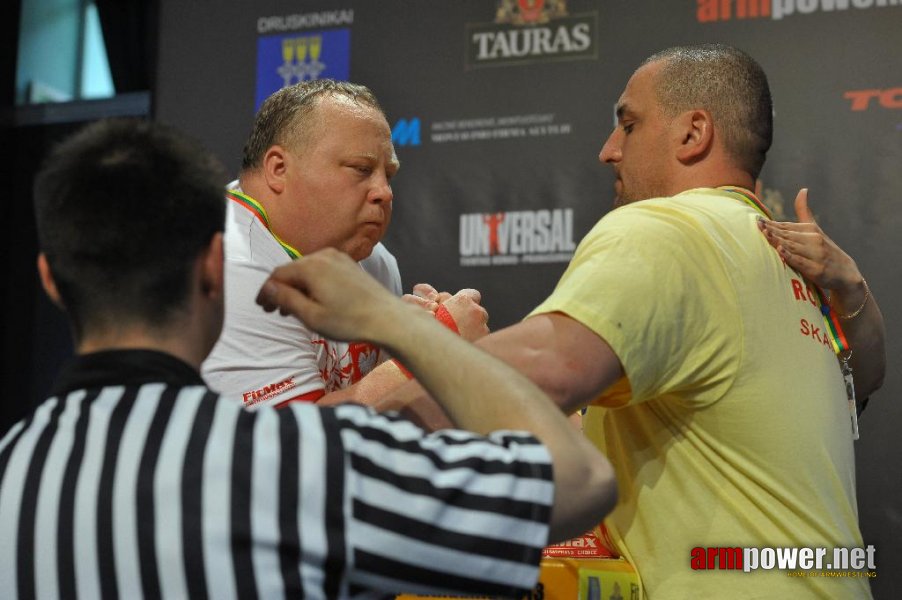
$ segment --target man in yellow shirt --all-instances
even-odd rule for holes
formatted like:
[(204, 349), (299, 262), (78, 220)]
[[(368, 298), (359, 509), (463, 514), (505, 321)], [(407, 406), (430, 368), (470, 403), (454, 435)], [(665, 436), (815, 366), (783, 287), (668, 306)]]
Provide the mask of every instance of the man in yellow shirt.
[(616, 207), (586, 236), (552, 295), (520, 323), (485, 337), (478, 343), (531, 376), (569, 413), (589, 406), (583, 422), (586, 433), (613, 460), (621, 499), (606, 523), (620, 550), (638, 570), (647, 598), (868, 598), (867, 577), (787, 576), (796, 567), (752, 566), (742, 549), (798, 548), (826, 549), (825, 570), (835, 548), (863, 548), (858, 525), (851, 420), (845, 385), (815, 282), (831, 289), (832, 320), (844, 329), (843, 342), (854, 347), (861, 394), (879, 386), (884, 367), (882, 317), (853, 261), (833, 245), (827, 257), (812, 252), (813, 240), (830, 241), (812, 225), (786, 229), (758, 223), (769, 216), (752, 191), (772, 140), (772, 106), (766, 77), (759, 65), (743, 52), (720, 44), (669, 49), (648, 58), (632, 76), (617, 105), (618, 123), (599, 155), (616, 173)]

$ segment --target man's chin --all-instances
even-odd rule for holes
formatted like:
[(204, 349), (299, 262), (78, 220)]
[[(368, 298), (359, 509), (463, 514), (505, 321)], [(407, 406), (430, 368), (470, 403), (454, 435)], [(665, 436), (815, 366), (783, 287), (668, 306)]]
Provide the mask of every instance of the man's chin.
[(624, 186), (622, 180), (618, 177), (614, 184), (614, 198), (613, 207), (615, 209), (630, 203), (632, 201), (627, 193), (625, 193)]
[(379, 240), (358, 240), (342, 249), (346, 254), (351, 256), (354, 260), (358, 262), (367, 258), (371, 255), (375, 246)]
[(654, 195), (641, 195), (637, 196), (630, 194), (624, 194), (621, 187), (620, 193), (616, 193), (614, 199), (613, 208), (617, 208), (637, 202), (655, 197)]
[(615, 209), (632, 203), (636, 201), (636, 199), (627, 194), (623, 194), (622, 188), (620, 188), (616, 191), (613, 206)]

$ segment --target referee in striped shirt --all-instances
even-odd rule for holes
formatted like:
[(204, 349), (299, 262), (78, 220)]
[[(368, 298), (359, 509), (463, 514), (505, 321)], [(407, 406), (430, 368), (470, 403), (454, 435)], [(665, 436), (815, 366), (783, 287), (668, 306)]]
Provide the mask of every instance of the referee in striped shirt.
[(561, 412), (527, 379), (438, 325), (426, 313), (391, 296), (342, 253), (326, 250), (277, 269), (260, 292), (258, 303), (338, 339), (361, 339), (382, 345), (409, 366), (460, 428), (427, 434), (409, 422), (356, 405), (322, 408), (306, 403), (248, 413), (238, 399), (226, 399), (205, 387), (197, 369), (219, 336), (223, 318), (223, 205), (219, 167), (208, 153), (171, 130), (143, 121), (101, 121), (79, 132), (54, 151), (36, 182), (35, 202), (41, 249), (37, 264), (43, 287), (70, 319), (78, 356), (60, 373), (53, 395), (0, 439), (0, 596), (15, 598), (333, 598), (414, 593), (521, 595), (534, 585), (542, 546), (589, 530), (614, 505), (615, 487), (610, 464), (568, 424)]

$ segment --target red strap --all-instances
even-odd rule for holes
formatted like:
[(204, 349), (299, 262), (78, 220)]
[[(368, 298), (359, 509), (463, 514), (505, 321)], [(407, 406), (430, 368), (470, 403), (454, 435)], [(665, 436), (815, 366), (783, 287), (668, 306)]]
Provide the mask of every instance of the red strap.
[(308, 402), (315, 403), (325, 395), (325, 390), (319, 389), (299, 395), (283, 401), (275, 405), (275, 408), (279, 409), (284, 407), (293, 402)]
[(436, 320), (455, 333), (459, 335), (460, 333), (456, 322), (451, 314), (444, 305), (439, 305), (435, 315)]
[(407, 379), (413, 379), (414, 377), (412, 373), (397, 359), (392, 359), (392, 361), (395, 365), (401, 372), (401, 373), (405, 375)]

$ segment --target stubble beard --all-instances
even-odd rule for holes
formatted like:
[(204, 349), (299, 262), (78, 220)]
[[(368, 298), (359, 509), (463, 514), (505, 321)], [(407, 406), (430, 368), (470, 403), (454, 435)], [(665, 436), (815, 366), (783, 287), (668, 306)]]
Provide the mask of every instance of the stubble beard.
[(618, 208), (622, 206), (649, 199), (665, 197), (668, 195), (665, 191), (666, 187), (664, 182), (652, 179), (643, 182), (643, 185), (626, 187), (623, 179), (618, 176), (617, 180), (620, 184), (618, 193), (616, 182), (615, 185), (615, 191), (614, 208)]
[(621, 178), (617, 180), (620, 182), (619, 191), (615, 183), (615, 188), (614, 209), (645, 199), (642, 197), (636, 197), (627, 190)]

